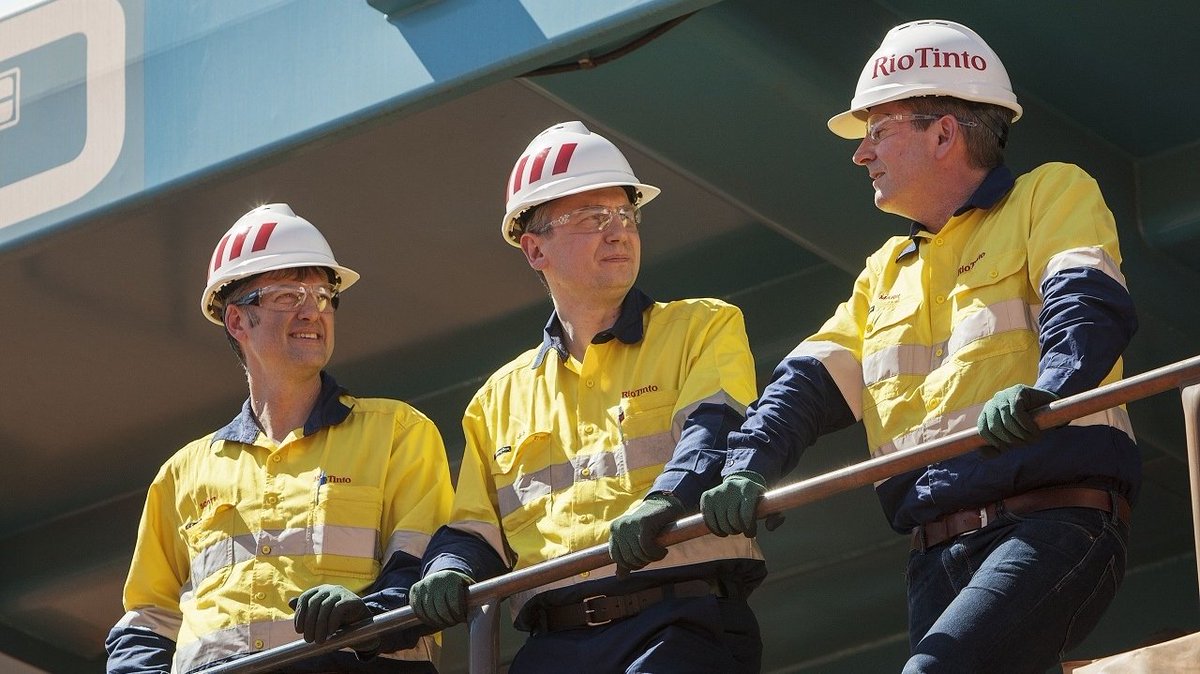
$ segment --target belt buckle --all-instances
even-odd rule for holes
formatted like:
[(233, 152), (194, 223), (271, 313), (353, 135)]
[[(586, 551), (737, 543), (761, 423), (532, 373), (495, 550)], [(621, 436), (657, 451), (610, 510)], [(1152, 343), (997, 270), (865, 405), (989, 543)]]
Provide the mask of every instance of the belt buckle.
[(962, 532), (958, 536), (968, 536), (978, 532), (989, 525), (990, 522), (987, 511), (987, 506), (977, 508), (977, 515), (979, 519), (979, 526)]
[(584, 598), (582, 602), (584, 609), (585, 623), (587, 627), (601, 626), (612, 622), (612, 618), (602, 621), (595, 621), (591, 618), (597, 610), (588, 604), (593, 600), (607, 598), (607, 595), (601, 594)]

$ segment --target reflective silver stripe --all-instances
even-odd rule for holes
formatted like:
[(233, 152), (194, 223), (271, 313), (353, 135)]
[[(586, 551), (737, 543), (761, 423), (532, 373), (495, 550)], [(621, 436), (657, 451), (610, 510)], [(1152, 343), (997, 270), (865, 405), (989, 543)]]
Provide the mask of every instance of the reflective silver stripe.
[(747, 405), (740, 403), (726, 392), (722, 390), (703, 399), (696, 401), (677, 412), (673, 419), (672, 428), (675, 442), (681, 437), (683, 427), (688, 417), (702, 405), (707, 404), (724, 405), (734, 410), (744, 418), (747, 411)]
[[(300, 640), (301, 636), (297, 633), (291, 620), (278, 621), (265, 621), (245, 624), (207, 634), (194, 641), (179, 645), (176, 651), (173, 672), (187, 672), (203, 665), (238, 654), (247, 655), (255, 652), (280, 646)], [(413, 649), (380, 654), (379, 657), (403, 660), (432, 660), (439, 655), (439, 650), (431, 635), (421, 639)], [(346, 652), (354, 652), (348, 648), (342, 650)], [(255, 644), (260, 640), (262, 645)]]
[(312, 528), (313, 554), (330, 554), (375, 560), (378, 551), (379, 533), (377, 529), (370, 527), (336, 526), (326, 525)]
[[(864, 384), (868, 386), (890, 378), (902, 375), (926, 375), (934, 369), (934, 357), (935, 347), (912, 344), (901, 344), (888, 347), (864, 357), (862, 367)], [(942, 359), (938, 359), (936, 364), (940, 364)]]
[(245, 534), (223, 539), (205, 549), (192, 560), (190, 577), (184, 588), (184, 593), (190, 595), (195, 586), (212, 574), (228, 566), (254, 559), (258, 551), (265, 546), (271, 546), (271, 555), (297, 556), (315, 554), (333, 554), (370, 559), (375, 559), (378, 536), (377, 530), (370, 528), (338, 526), (326, 526), (304, 529), (266, 530), (251, 534)]
[(651, 466), (663, 466), (669, 461), (673, 454), (680, 434), (672, 431), (643, 436), (638, 438), (628, 438), (625, 443), (624, 450), (627, 470), (618, 474), (623, 474)]
[(968, 345), (980, 339), (1012, 330), (1029, 330), (1036, 331), (1037, 327), (1032, 308), (1019, 297), (995, 303), (972, 313), (956, 325), (949, 340), (928, 346), (909, 344), (889, 346), (864, 358), (862, 367), (864, 383), (868, 386), (898, 375), (922, 376), (933, 372), (949, 358)]
[(803, 341), (785, 358), (804, 357), (813, 357), (820, 361), (834, 380), (856, 420), (862, 420), (863, 371), (861, 365), (852, 352), (836, 343), (825, 341)]
[(497, 498), (500, 516), (504, 517), (554, 492), (564, 490), (579, 481), (618, 477), (642, 468), (665, 464), (673, 454), (677, 437), (672, 431), (663, 432), (635, 438), (628, 438), (623, 446), (615, 451), (604, 451), (577, 455), (567, 463), (554, 464), (530, 473), (518, 473), (517, 479), (509, 486), (497, 489)]
[[(749, 559), (760, 560), (765, 559), (755, 540), (740, 536), (730, 536), (722, 539), (711, 534), (683, 542), (669, 548), (668, 556), (661, 561), (645, 566), (646, 570), (678, 567), (725, 559)], [(524, 605), (535, 596), (550, 590), (615, 576), (615, 565), (610, 565), (590, 571), (586, 577), (575, 575), (510, 596), (510, 607), (514, 620)]]
[(874, 458), (902, 450), (909, 449), (918, 445), (968, 428), (975, 429), (978, 417), (984, 405), (980, 404), (931, 418), (915, 430), (897, 437), (878, 448), (871, 451), (871, 456)]
[(978, 311), (971, 314), (955, 325), (946, 346), (947, 356), (954, 354), (969, 344), (980, 339), (1005, 332), (1016, 330), (1034, 330), (1028, 305), (1022, 298), (1014, 298), (991, 304)]
[(1042, 277), (1039, 281), (1039, 287), (1046, 279), (1063, 270), (1073, 268), (1090, 268), (1099, 270), (1116, 281), (1127, 290), (1126, 280), (1115, 260), (1101, 247), (1082, 247), (1059, 252), (1048, 261)]
[[(985, 405), (980, 404), (957, 411), (934, 417), (916, 430), (897, 437), (871, 452), (873, 458), (896, 452), (967, 429), (976, 429), (978, 417)], [(1072, 420), (1068, 425), (1073, 426), (1108, 425), (1123, 432), (1134, 439), (1132, 426), (1127, 411), (1119, 406)]]
[(500, 528), (493, 524), (475, 520), (460, 520), (452, 523), (447, 526), (473, 535), (483, 540), (490, 545), (501, 559), (508, 560), (509, 556), (505, 546)]
[(381, 562), (385, 563), (397, 551), (401, 551), (419, 559), (421, 558), (431, 538), (430, 534), (414, 531), (400, 530), (391, 534)]
[(1136, 441), (1131, 422), (1126, 409), (1120, 407), (1116, 407), (1072, 420), (1068, 425), (1075, 426), (1106, 425), (1122, 431), (1132, 440)]
[(124, 614), (116, 624), (115, 628), (132, 627), (140, 627), (149, 629), (159, 635), (177, 641), (182, 619), (181, 613), (158, 607), (147, 606), (135, 609)]

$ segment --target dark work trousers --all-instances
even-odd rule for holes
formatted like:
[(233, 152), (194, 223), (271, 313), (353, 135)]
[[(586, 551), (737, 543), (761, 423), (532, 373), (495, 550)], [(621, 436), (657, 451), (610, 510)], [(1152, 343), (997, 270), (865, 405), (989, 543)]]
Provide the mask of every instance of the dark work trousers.
[(602, 626), (532, 634), (517, 654), (509, 670), (510, 674), (543, 674), (547, 672), (569, 672), (573, 674), (657, 674), (696, 673), (747, 674), (760, 672), (762, 645), (758, 622), (744, 598), (722, 598), (710, 596), (666, 599), (650, 606), (637, 615)]

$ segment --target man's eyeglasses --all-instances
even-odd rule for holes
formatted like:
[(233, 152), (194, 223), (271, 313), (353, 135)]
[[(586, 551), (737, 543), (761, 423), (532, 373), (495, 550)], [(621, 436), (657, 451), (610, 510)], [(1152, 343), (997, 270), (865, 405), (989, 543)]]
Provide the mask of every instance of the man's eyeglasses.
[[(888, 122), (898, 122), (922, 120), (938, 120), (946, 114), (926, 114), (914, 113), (910, 114), (896, 113), (875, 113), (868, 116), (866, 123), (866, 138), (876, 144), (890, 135), (886, 130), (894, 127)], [(956, 121), (963, 126), (972, 127), (977, 126), (978, 122), (962, 120), (955, 117)]]
[(556, 218), (548, 223), (547, 228), (560, 227), (567, 231), (579, 233), (597, 233), (607, 231), (614, 222), (619, 223), (626, 231), (637, 232), (641, 221), (640, 209), (636, 206), (627, 205), (614, 208), (605, 206), (588, 206), (575, 209)]
[(229, 303), (238, 306), (255, 305), (268, 310), (284, 312), (299, 310), (305, 303), (309, 295), (313, 297), (319, 312), (332, 312), (338, 307), (339, 293), (336, 287), (330, 284), (311, 284), (296, 282), (288, 282), (269, 285), (256, 289)]

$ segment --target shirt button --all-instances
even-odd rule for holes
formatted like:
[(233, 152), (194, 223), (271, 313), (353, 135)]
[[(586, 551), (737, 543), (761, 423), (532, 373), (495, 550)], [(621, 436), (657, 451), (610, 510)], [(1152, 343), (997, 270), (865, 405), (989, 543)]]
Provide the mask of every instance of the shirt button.
[(256, 639), (254, 642), (254, 648), (257, 649), (261, 649), (265, 646), (264, 642), (260, 639)]
[(939, 305), (940, 304), (945, 302), (945, 297), (940, 295), (936, 297), (936, 301)]
[(261, 601), (266, 598), (265, 597), (265, 593), (263, 592), (257, 592), (254, 594), (254, 598), (259, 601)]
[(869, 332), (873, 330), (873, 324), (867, 324), (865, 327), (865, 332)]
[(271, 546), (267, 545), (263, 545), (261, 548), (261, 553), (265, 555), (269, 555), (270, 554), (272, 550)]
[(998, 276), (998, 272), (994, 270), (992, 271), (991, 271), (989, 275), (991, 278), (995, 278)]
[(596, 429), (594, 425), (590, 424), (586, 424), (583, 429), (585, 434), (590, 435), (594, 433)]
[(273, 495), (268, 495), (266, 498), (266, 503), (269, 505), (275, 505), (278, 500), (277, 496)]
[(935, 356), (940, 357), (944, 354), (944, 350), (942, 348), (938, 348), (935, 352)]
[(272, 456), (272, 461), (277, 463), (281, 461), (281, 456), (277, 455)]
[(586, 380), (586, 386), (591, 389), (594, 385), (594, 380), (590, 378)]
[(585, 513), (580, 516), (580, 521), (585, 524), (592, 522), (594, 518), (592, 514)]
[(588, 468), (584, 468), (580, 471), (580, 475), (583, 477), (589, 477), (591, 473), (590, 469)]
[(937, 246), (941, 246), (944, 244), (944, 240), (940, 237), (935, 239), (934, 241)]
[(586, 571), (583, 572), (579, 574), (581, 578), (587, 578), (590, 576), (590, 572)]

